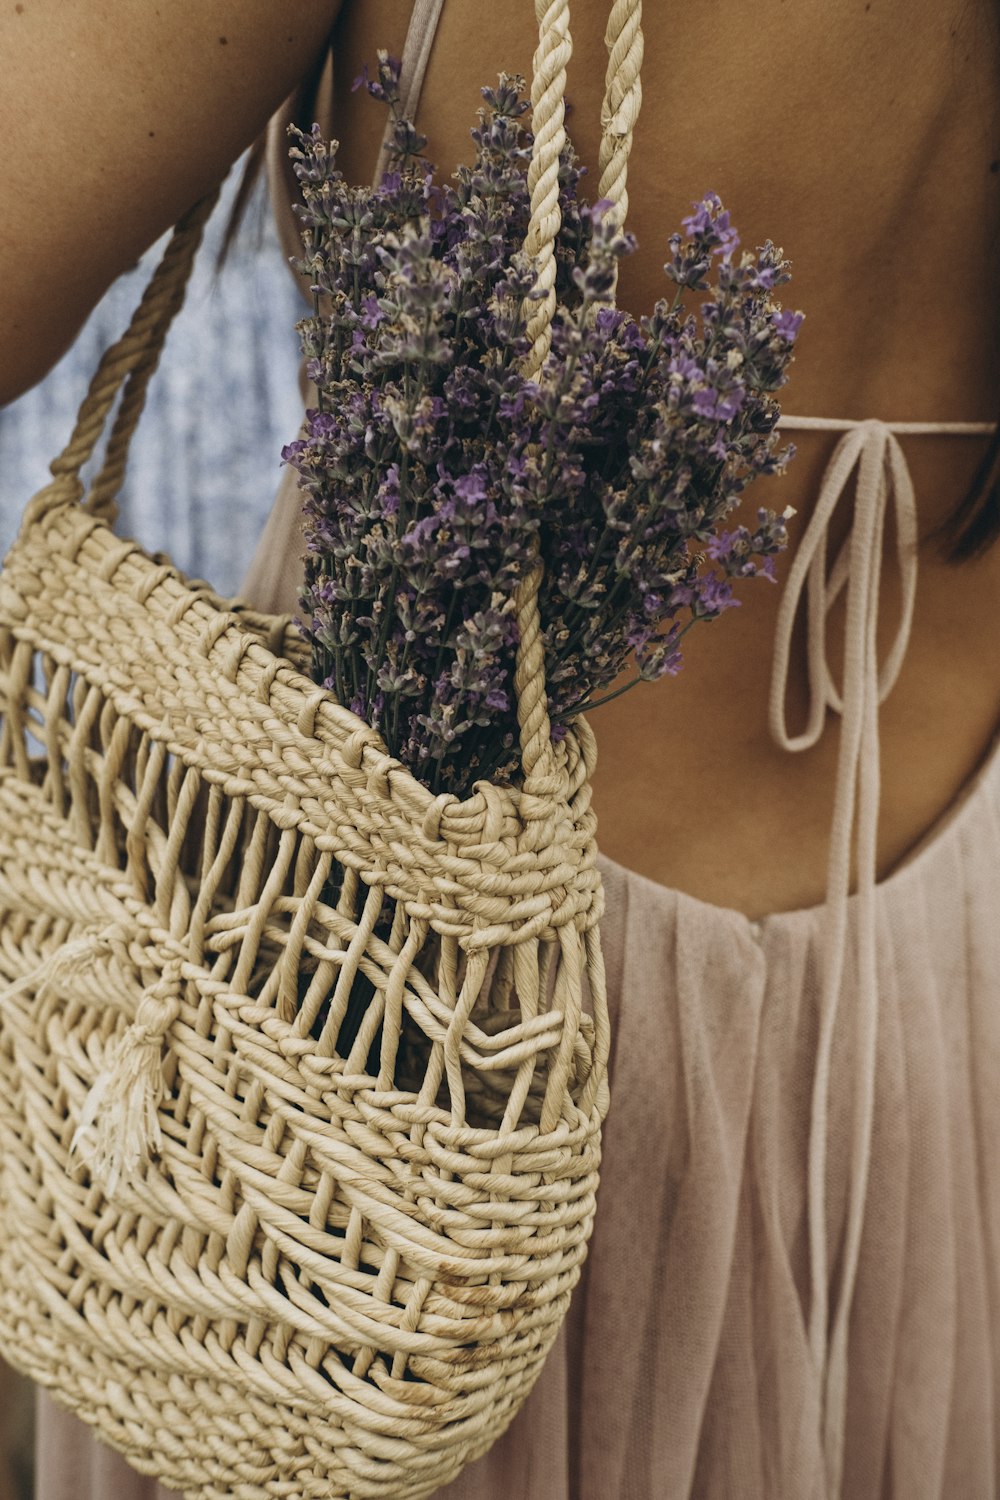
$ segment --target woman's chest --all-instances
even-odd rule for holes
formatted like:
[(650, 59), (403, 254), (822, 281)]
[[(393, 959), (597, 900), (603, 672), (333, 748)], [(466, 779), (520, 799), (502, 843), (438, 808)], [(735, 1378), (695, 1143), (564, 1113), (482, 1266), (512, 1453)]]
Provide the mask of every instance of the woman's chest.
[[(782, 485), (796, 487), (800, 513), (793, 521), (789, 555), (781, 559), (778, 587), (755, 582), (745, 587), (743, 607), (689, 633), (683, 671), (675, 678), (639, 686), (591, 714), (599, 755), (594, 791), (601, 847), (614, 861), (713, 904), (737, 908), (753, 917), (815, 905), (824, 898), (841, 737), (841, 717), (830, 710), (816, 745), (796, 753), (780, 747), (771, 735), (769, 712), (781, 591), (815, 503), (825, 460), (818, 444), (808, 445), (797, 484), (793, 466)], [(1000, 725), (1000, 548), (960, 566), (945, 563), (927, 540), (919, 547), (915, 609), (899, 677), (877, 710), (879, 789), (877, 872), (882, 879), (899, 865), (947, 813), (988, 754)], [(883, 671), (899, 627), (902, 583), (893, 557), (894, 533), (890, 519), (883, 537), (883, 563), (870, 580), (879, 600), (855, 598), (850, 625), (846, 588), (829, 610), (823, 635), (831, 682), (842, 691), (846, 654), (863, 670), (866, 648), (860, 619), (866, 602), (878, 609), (877, 663)], [(959, 500), (980, 444), (970, 439), (937, 440), (921, 454), (918, 439), (907, 442), (922, 534)], [(788, 734), (794, 737), (806, 727), (812, 693), (822, 693), (821, 673), (809, 673), (804, 603), (793, 631), (784, 703)], [(831, 534), (830, 564), (850, 524), (856, 502), (852, 483), (845, 490)], [(858, 714), (852, 714), (857, 766), (869, 752)], [(760, 499), (773, 504), (775, 493), (761, 486)]]

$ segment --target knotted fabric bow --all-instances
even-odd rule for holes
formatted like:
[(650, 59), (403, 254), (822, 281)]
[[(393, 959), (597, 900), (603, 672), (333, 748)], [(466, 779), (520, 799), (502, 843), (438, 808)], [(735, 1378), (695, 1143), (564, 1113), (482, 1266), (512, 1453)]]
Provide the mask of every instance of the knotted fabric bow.
[[(849, 1314), (856, 1280), (871, 1152), (877, 1064), (878, 1006), (875, 894), (880, 771), (878, 710), (898, 679), (910, 635), (917, 583), (917, 518), (914, 487), (898, 436), (931, 433), (972, 435), (993, 432), (989, 424), (890, 423), (781, 416), (780, 430), (822, 430), (843, 432), (828, 465), (817, 502), (792, 563), (779, 609), (769, 707), (770, 730), (777, 744), (789, 751), (805, 751), (820, 740), (828, 708), (842, 716), (827, 876), (827, 898), (823, 931), (820, 1027), (811, 1108), (808, 1167), (808, 1204), (811, 1294), (808, 1342), (820, 1387), (827, 1498), (837, 1500), (841, 1493), (846, 1413)], [(830, 1332), (825, 1192), (831, 1054), (847, 951), (852, 842), (855, 859), (860, 1053), (840, 1291)], [(807, 590), (809, 713), (805, 730), (794, 737), (788, 733), (785, 705), (793, 629), (802, 595)], [(878, 660), (877, 628), (886, 521), (891, 508), (895, 520), (897, 560), (901, 582), (901, 613), (896, 635), (883, 663)], [(843, 688), (833, 682), (826, 651), (826, 624), (831, 607), (846, 587)], [(829, 525), (856, 472), (854, 507), (850, 533), (827, 576)]]

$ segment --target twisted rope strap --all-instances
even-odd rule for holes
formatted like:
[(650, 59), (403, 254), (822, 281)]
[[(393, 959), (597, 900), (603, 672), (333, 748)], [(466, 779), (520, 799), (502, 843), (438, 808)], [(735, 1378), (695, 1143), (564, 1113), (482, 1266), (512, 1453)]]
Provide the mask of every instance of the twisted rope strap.
[[(601, 111), (602, 133), (599, 154), (599, 200), (610, 200), (612, 207), (608, 212), (620, 226), (627, 220), (629, 201), (626, 183), (628, 162), (632, 146), (634, 129), (641, 108), (642, 94), (640, 73), (644, 52), (641, 24), (642, 0), (615, 0), (605, 35), (605, 43), (609, 52), (605, 94)], [(619, 264), (615, 261), (609, 299), (614, 302), (618, 282)]]
[[(565, 144), (565, 94), (568, 64), (572, 53), (568, 0), (536, 0), (539, 40), (534, 59), (531, 96), (533, 147), (528, 177), (531, 213), (524, 249), (536, 262), (537, 286), (545, 293), (542, 301), (525, 303), (525, 314), (531, 347), (523, 366), (526, 376), (544, 378), (544, 363), (551, 346), (551, 326), (556, 306), (556, 241), (560, 227), (559, 166)], [(519, 585), (516, 602), (519, 637), (514, 678), (524, 780), (520, 808), (524, 827), (518, 849), (537, 853), (552, 841), (565, 778), (556, 763), (552, 748), (538, 598), (544, 569), (538, 560)], [(627, 208), (627, 163), (641, 98), (637, 75), (642, 56), (641, 0), (616, 0), (605, 35), (609, 53), (604, 105), (602, 109), (601, 181), (620, 223)], [(579, 1020), (583, 955), (575, 936), (564, 930), (560, 934), (566, 1003), (562, 1038), (547, 1081), (539, 1128), (544, 1133), (556, 1126), (572, 1061), (572, 1051)], [(536, 996), (536, 985), (523, 943), (514, 952), (515, 975), (520, 994)], [(596, 941), (588, 936), (592, 983), (604, 985)]]
[[(543, 366), (551, 346), (551, 326), (556, 307), (556, 242), (562, 220), (559, 202), (559, 161), (566, 144), (565, 97), (568, 64), (572, 53), (568, 0), (534, 0), (540, 38), (534, 57), (531, 95), (533, 146), (528, 176), (531, 212), (524, 250), (537, 262), (537, 287), (544, 292), (543, 300), (526, 302), (527, 334), (532, 346), (522, 366), (527, 378), (544, 377)], [(515, 675), (525, 793), (520, 806), (527, 825), (522, 847), (533, 851), (542, 847), (551, 831), (553, 803), (560, 783), (552, 751), (544, 671), (544, 656), (537, 600), (544, 568), (538, 561), (517, 590), (517, 616), (520, 636)], [(627, 211), (627, 166), (641, 101), (640, 69), (643, 55), (640, 0), (615, 0), (604, 36), (609, 53), (602, 117), (600, 197), (609, 199), (618, 222), (623, 222)]]
[(99, 441), (118, 392), (126, 387), (111, 433), (102, 469), (92, 485), (86, 507), (90, 514), (114, 522), (115, 498), (123, 482), (130, 442), (143, 409), (149, 381), (158, 364), (167, 333), (182, 303), (194, 260), (208, 218), (218, 198), (218, 188), (190, 208), (177, 225), (124, 335), (105, 351), (82, 404), (69, 442), (49, 467), (54, 479), (27, 504), (22, 521), (22, 533), (55, 508), (77, 504), (85, 493), (80, 474)]
[(539, 42), (534, 56), (531, 95), (534, 140), (528, 178), (531, 212), (524, 250), (537, 261), (537, 289), (544, 293), (543, 300), (526, 303), (527, 334), (532, 346), (524, 364), (524, 372), (530, 379), (539, 373), (551, 346), (551, 325), (556, 306), (555, 280), (556, 274), (555, 244), (561, 223), (559, 200), (559, 163), (566, 143), (565, 120), (565, 96), (568, 63), (572, 53), (568, 0), (536, 0), (535, 6), (539, 27)]
[(622, 225), (627, 217), (629, 202), (626, 183), (628, 161), (632, 146), (634, 129), (641, 108), (642, 94), (640, 73), (644, 52), (643, 35), (641, 27), (642, 0), (615, 0), (604, 39), (609, 52), (605, 95), (601, 111), (602, 137), (599, 153), (599, 199), (609, 199), (615, 207), (611, 211)]

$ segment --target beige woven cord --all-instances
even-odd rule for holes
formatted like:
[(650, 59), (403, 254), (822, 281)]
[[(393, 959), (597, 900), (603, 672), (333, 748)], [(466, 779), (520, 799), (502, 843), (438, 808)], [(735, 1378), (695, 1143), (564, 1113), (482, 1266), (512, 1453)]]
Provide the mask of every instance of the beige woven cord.
[[(521, 584), (516, 681), (524, 776), (521, 788), (480, 783), (466, 800), (432, 794), (386, 752), (379, 736), (308, 678), (308, 648), (289, 621), (226, 599), (110, 529), (131, 436), (211, 204), (205, 201), (181, 222), (126, 335), (103, 359), (51, 482), (30, 502), (0, 579), (0, 1351), (142, 1470), (193, 1500), (420, 1500), (491, 1445), (526, 1399), (564, 1317), (593, 1226), (610, 1037), (599, 929), (602, 905), (590, 788), (595, 742), (583, 719), (554, 747), (547, 716), (536, 568)], [(553, 197), (570, 41), (566, 3), (538, 4), (530, 240), (552, 285), (559, 199)], [(639, 104), (640, 4), (618, 0), (611, 13), (601, 186), (624, 213), (627, 152)], [(102, 467), (86, 498), (80, 475), (122, 393)], [(555, 296), (534, 310), (533, 359), (541, 376)], [(349, 1007), (362, 982), (372, 995), (352, 1033)]]

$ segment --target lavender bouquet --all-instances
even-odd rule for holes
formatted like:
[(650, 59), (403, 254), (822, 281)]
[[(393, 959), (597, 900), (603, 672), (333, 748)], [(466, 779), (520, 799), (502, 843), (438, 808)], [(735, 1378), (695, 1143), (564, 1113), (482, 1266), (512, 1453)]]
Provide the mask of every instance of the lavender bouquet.
[(599, 703), (633, 657), (632, 684), (679, 671), (685, 631), (733, 606), (736, 580), (773, 576), (774, 556), (786, 542), (785, 517), (760, 509), (754, 525), (721, 529), (750, 479), (782, 469), (792, 451), (777, 449), (775, 392), (783, 385), (802, 315), (779, 308), (772, 293), (789, 278), (787, 264), (771, 243), (737, 256), (738, 236), (716, 195), (708, 194), (671, 239), (665, 270), (676, 292), (638, 320), (611, 306), (619, 261), (636, 247), (601, 204), (587, 205), (578, 194), (582, 171), (569, 148), (562, 156), (555, 315), (550, 356), (537, 379), (522, 373), (537, 270), (522, 250), (530, 213), (527, 173), (531, 150), (520, 77), (505, 75), (483, 93), (473, 161), (441, 188), (421, 153), (425, 140), (400, 113), (398, 63), (381, 52), (376, 78), (357, 80), (393, 112), (391, 166), (376, 189), (349, 187), (335, 165), (336, 144), (296, 131), (291, 153), (301, 187), (304, 252), (298, 266), (313, 290), (314, 313), (299, 325), (308, 371), (319, 393), (303, 437), (283, 450), (305, 490), (306, 582), (301, 602), (317, 680), (380, 732), (388, 749), (435, 792), (467, 793), (478, 778), (509, 779), (517, 773), (514, 598), (519, 581), (540, 554), (545, 574), (539, 599), (553, 739), (561, 738), (573, 716)]

